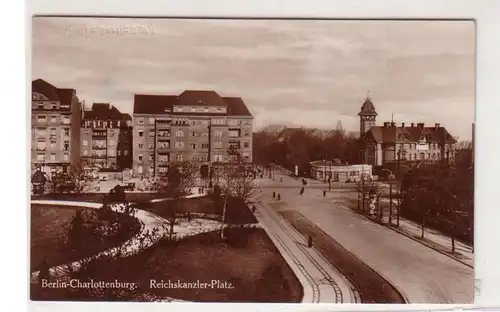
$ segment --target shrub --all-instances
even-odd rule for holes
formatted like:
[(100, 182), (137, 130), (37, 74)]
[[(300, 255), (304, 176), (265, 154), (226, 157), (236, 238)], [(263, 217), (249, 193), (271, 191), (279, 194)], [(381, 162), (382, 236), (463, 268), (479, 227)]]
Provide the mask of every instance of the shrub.
[(244, 228), (243, 226), (236, 228), (225, 228), (224, 230), (228, 245), (235, 248), (245, 248), (248, 246), (249, 236), (249, 231)]

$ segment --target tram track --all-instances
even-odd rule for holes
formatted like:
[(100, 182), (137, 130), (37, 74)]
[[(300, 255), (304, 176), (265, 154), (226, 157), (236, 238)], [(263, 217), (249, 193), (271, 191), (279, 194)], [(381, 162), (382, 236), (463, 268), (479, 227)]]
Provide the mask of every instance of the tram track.
[[(266, 214), (281, 230), (285, 236), (297, 245), (299, 251), (302, 252), (307, 259), (322, 276), (319, 282), (310, 275), (297, 260), (296, 256), (290, 253), (290, 256), (293, 256), (294, 262), (301, 270), (307, 278), (313, 289), (313, 299), (317, 290), (317, 301), (312, 302), (320, 302), (321, 298), (320, 286), (326, 285), (332, 288), (335, 295), (335, 303), (345, 303), (347, 298), (335, 280), (330, 273), (328, 273), (320, 263), (313, 257), (305, 246), (305, 239), (303, 235), (299, 233), (296, 229), (287, 224), (286, 221), (275, 212), (271, 211), (259, 202), (260, 209), (259, 209), (258, 213)], [(346, 301), (353, 303), (360, 302), (359, 292), (344, 278), (343, 282), (349, 286), (349, 300)], [(316, 253), (320, 256), (322, 261), (329, 265), (330, 263), (323, 257), (319, 251), (315, 250)], [(276, 230), (270, 227), (270, 231), (276, 236)], [(342, 275), (333, 267), (331, 268), (340, 276)], [(277, 237), (281, 243), (284, 244), (283, 240), (279, 237)], [(290, 252), (290, 248), (287, 246), (284, 247)], [(294, 233), (296, 235), (291, 234), (290, 232)], [(300, 242), (301, 239), (304, 242)]]

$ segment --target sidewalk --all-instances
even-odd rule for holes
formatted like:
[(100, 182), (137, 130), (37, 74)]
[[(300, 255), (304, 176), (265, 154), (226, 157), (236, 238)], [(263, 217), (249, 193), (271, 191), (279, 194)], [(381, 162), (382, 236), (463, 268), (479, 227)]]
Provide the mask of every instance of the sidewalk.
[(359, 302), (359, 297), (352, 290), (353, 288), (347, 280), (334, 268), (329, 263), (315, 248), (308, 248), (306, 239), (296, 231), (280, 216), (272, 209), (258, 201), (257, 205), (258, 209), (255, 213), (256, 218), (271, 239), (299, 280), (303, 287), (303, 303), (354, 303)]
[[(400, 217), (399, 227), (397, 227), (397, 208), (393, 206), (392, 221), (390, 226), (389, 223), (389, 213), (388, 208), (383, 210), (382, 221), (382, 225), (386, 226), (391, 229), (414, 240), (423, 244), (443, 254), (472, 268), (474, 267), (474, 255), (472, 251), (472, 247), (457, 240), (455, 240), (455, 252), (452, 254), (452, 242), (451, 238), (436, 230), (428, 228), (424, 228), (424, 239), (421, 239), (421, 226), (415, 222)], [(383, 200), (384, 204), (389, 204), (389, 200)]]

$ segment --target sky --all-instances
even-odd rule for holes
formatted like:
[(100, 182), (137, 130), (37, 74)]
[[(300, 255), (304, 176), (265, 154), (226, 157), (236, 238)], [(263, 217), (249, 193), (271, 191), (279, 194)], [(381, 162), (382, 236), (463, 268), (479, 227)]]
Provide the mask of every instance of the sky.
[(435, 124), (439, 123), (460, 140), (471, 140), (471, 124), (474, 120), (475, 90), (475, 24), (471, 21), (392, 21), (234, 20), (144, 19), (34, 17), (32, 33), (32, 79), (41, 78), (59, 88), (75, 88), (80, 100), (84, 100), (88, 109), (95, 102), (112, 104), (123, 112), (132, 113), (134, 94), (178, 94), (185, 90), (214, 90), (222, 96), (236, 96), (242, 98), (254, 116), (256, 129), (272, 124), (334, 129), (340, 119), (345, 130), (359, 132), (359, 110), (368, 93), (378, 113), (377, 126), (394, 117), (395, 122)]

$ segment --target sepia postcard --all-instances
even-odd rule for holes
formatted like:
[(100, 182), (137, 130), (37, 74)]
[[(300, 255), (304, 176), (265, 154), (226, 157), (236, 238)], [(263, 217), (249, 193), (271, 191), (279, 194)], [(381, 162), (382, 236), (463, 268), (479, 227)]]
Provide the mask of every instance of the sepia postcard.
[(32, 21), (30, 224), (30, 297), (32, 301), (220, 302), (281, 303), (443, 303), (466, 304), (474, 302), (474, 171), (475, 23), (469, 20), (377, 20), (118, 18), (35, 16)]

